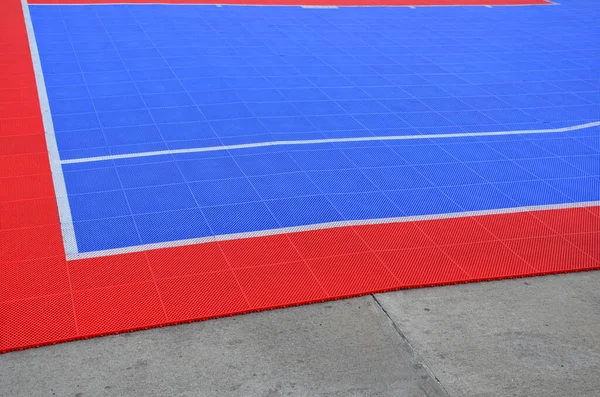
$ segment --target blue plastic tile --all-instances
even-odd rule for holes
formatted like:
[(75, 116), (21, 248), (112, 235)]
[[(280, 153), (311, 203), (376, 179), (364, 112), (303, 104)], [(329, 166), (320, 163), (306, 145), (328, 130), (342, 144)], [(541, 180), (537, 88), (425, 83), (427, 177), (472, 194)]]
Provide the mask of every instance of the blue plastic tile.
[(169, 185), (153, 186), (141, 188), (124, 190), (133, 214), (149, 213), (175, 210), (198, 207), (186, 184), (171, 184)]
[(446, 187), (439, 189), (460, 207), (464, 211), (474, 211), (507, 208), (515, 207), (516, 203), (491, 184), (481, 184), (483, 185), (460, 186)]
[(69, 172), (64, 172), (65, 181), (68, 194), (76, 194), (98, 192), (121, 189), (121, 185), (115, 169), (111, 167), (112, 168), (101, 168)]
[(138, 95), (138, 89), (134, 83), (130, 82), (121, 82), (101, 84), (91, 84), (88, 82), (87, 88), (92, 98), (103, 97), (123, 96), (128, 95)]
[(181, 172), (181, 173), (187, 182), (196, 181), (241, 177), (243, 175), (233, 158), (226, 156), (228, 157), (204, 158), (189, 160), (181, 160), (177, 161), (177, 166)]
[(239, 155), (234, 158), (236, 162), (245, 175), (250, 176), (264, 175), (300, 171), (300, 168), (291, 154), (280, 152), (275, 152), (273, 153), (269, 153), (249, 155)]
[(100, 112), (104, 112), (123, 111), (132, 110), (143, 109), (147, 106), (141, 96), (137, 95), (133, 95), (129, 96), (124, 96), (108, 97), (96, 98), (92, 101), (96, 111)]
[(395, 205), (381, 192), (367, 192), (363, 193), (341, 194), (328, 195), (327, 198), (338, 212), (340, 212), (344, 220), (362, 220), (367, 219), (390, 218), (403, 216), (405, 214)]
[(378, 190), (373, 184), (362, 172), (357, 169), (347, 169), (345, 170), (339, 170), (308, 172), (307, 174), (310, 179), (318, 188), (322, 192), (326, 194), (337, 193), (354, 193), (374, 191)]
[(174, 211), (139, 215), (134, 216), (135, 221), (142, 243), (146, 244), (197, 238), (211, 236), (212, 232), (209, 227), (204, 217), (203, 212), (199, 209), (186, 209)]
[(268, 207), (275, 217), (281, 227), (289, 227), (324, 223), (344, 220), (342, 216), (331, 204), (324, 196), (308, 196), (306, 197), (299, 197), (268, 201), (266, 203)]
[(53, 115), (52, 119), (53, 119), (54, 128), (56, 132), (72, 131), (77, 130), (86, 130), (99, 128), (100, 126), (97, 115), (94, 113), (79, 113), (72, 115)]
[[(346, 148), (342, 149), (343, 154), (354, 164), (359, 168), (366, 167), (373, 167), (396, 166), (406, 164), (406, 161), (399, 156), (395, 151), (388, 147), (380, 146), (374, 147), (366, 147)], [(368, 142), (369, 146), (375, 144), (374, 142)]]
[(256, 118), (244, 118), (246, 119), (216, 120), (210, 121), (210, 125), (218, 137), (230, 137), (254, 135), (266, 134), (268, 132), (264, 125)]
[(74, 227), (77, 238), (77, 244), (79, 252), (84, 252), (133, 246), (141, 244), (132, 216), (85, 221), (74, 222)]
[(415, 216), (436, 214), (461, 212), (463, 210), (445, 195), (438, 188), (426, 188), (424, 189), (418, 189), (387, 192), (387, 197), (397, 206), (404, 216)]
[(130, 188), (150, 186), (169, 184), (183, 182), (181, 174), (175, 162), (163, 162), (159, 163), (143, 164), (136, 165), (122, 166), (116, 167), (122, 184), (125, 189)]
[(344, 114), (347, 112), (339, 106), (336, 102), (328, 100), (324, 100), (322, 101), (304, 101), (290, 102), (302, 115), (309, 116), (315, 116), (319, 115), (323, 116), (330, 115), (339, 115)]
[[(591, 146), (586, 145), (585, 138), (583, 141), (570, 138), (555, 138), (551, 139), (539, 139), (535, 141), (535, 144), (552, 153), (558, 156), (587, 155), (599, 153), (598, 151)], [(600, 136), (592, 139), (600, 143)]]
[(398, 167), (393, 167), (375, 168), (363, 169), (363, 172), (370, 181), (381, 190), (392, 190), (409, 189), (429, 187), (433, 185), (426, 179), (426, 176), (421, 175), (416, 169), (411, 166), (402, 166)]
[(106, 218), (130, 215), (129, 207), (126, 198), (122, 191), (108, 191), (86, 194), (69, 195), (69, 203), (72, 217), (75, 222), (79, 221)]
[(248, 178), (262, 199), (267, 200), (301, 196), (316, 195), (320, 194), (320, 191), (304, 172), (297, 172), (293, 173), (288, 173), (272, 175), (267, 175)]
[(534, 158), (551, 157), (554, 155), (532, 142), (521, 140), (517, 141), (487, 142), (487, 145), (493, 149), (501, 153), (509, 159), (523, 159)]
[(186, 107), (194, 105), (192, 99), (188, 93), (184, 92), (178, 92), (180, 93), (158, 94), (148, 94), (143, 96), (143, 101), (148, 108), (167, 108), (182, 107)]
[(103, 127), (107, 128), (116, 127), (133, 126), (154, 124), (153, 119), (147, 109), (140, 109), (138, 110), (130, 110), (110, 112), (99, 112), (97, 115), (99, 120)]
[(74, 116), (71, 117), (77, 117), (73, 114), (80, 113), (91, 113), (95, 111), (94, 106), (91, 100), (87, 98), (79, 98), (81, 99), (76, 99), (56, 100), (52, 102), (52, 115), (66, 115), (70, 114)]
[(523, 206), (544, 205), (566, 203), (572, 202), (572, 199), (555, 189), (543, 181), (528, 181), (524, 182), (501, 183), (494, 185), (502, 192), (517, 203), (518, 206)]
[(158, 80), (140, 81), (136, 81), (134, 87), (140, 94), (145, 95), (145, 94), (172, 93), (183, 92), (184, 88), (181, 83), (177, 80), (171, 79), (173, 80)]
[(576, 202), (596, 201), (600, 200), (600, 182), (597, 178), (587, 177), (582, 178), (578, 178), (558, 179), (546, 181), (549, 185), (556, 189), (572, 200)]
[[(199, 206), (203, 207), (208, 206), (212, 206), (242, 203), (246, 202), (261, 201), (253, 186), (249, 183), (248, 178), (237, 178), (210, 180), (195, 182), (188, 184)], [(274, 177), (270, 176), (266, 179)]]
[(300, 116), (301, 114), (292, 104), (284, 102), (256, 102), (254, 103), (248, 103), (247, 106), (250, 116), (263, 117), (273, 117), (296, 116)]
[(91, 130), (86, 130), (82, 131), (78, 130), (74, 131), (56, 132), (55, 135), (58, 147), (61, 153), (61, 159), (64, 151), (76, 150), (77, 149), (92, 148), (103, 147), (107, 145), (102, 130), (98, 129), (93, 129)]
[(454, 163), (459, 161), (449, 153), (437, 145), (430, 144), (428, 145), (403, 145), (393, 146), (393, 150), (403, 159), (409, 164), (431, 164)]
[(450, 154), (453, 157), (460, 161), (466, 162), (477, 161), (486, 161), (501, 160), (506, 158), (502, 154), (488, 146), (486, 143), (480, 143), (468, 142), (470, 143), (448, 144), (440, 143), (439, 147)]
[(589, 156), (583, 156), (563, 157), (562, 159), (570, 164), (576, 168), (592, 176), (600, 176), (600, 155), (591, 155)]
[(264, 203), (260, 202), (251, 203), (237, 204), (203, 208), (202, 210), (214, 235), (218, 235), (274, 229), (280, 226)]
[(329, 170), (337, 169), (354, 168), (354, 164), (339, 150), (333, 150), (330, 149), (326, 150), (311, 150), (292, 152), (288, 154), (299, 167), (306, 171)]
[(147, 125), (145, 126), (134, 126), (128, 127), (106, 128), (104, 130), (104, 137), (108, 145), (118, 145), (137, 144), (157, 142), (162, 142), (163, 138), (155, 125)]
[(585, 176), (584, 172), (577, 169), (560, 158), (552, 158), (529, 159), (521, 160), (514, 160), (515, 163), (534, 175), (542, 179), (549, 179)]
[(451, 186), (477, 184), (485, 183), (485, 181), (463, 164), (457, 163), (447, 164), (442, 167), (438, 165), (418, 165), (414, 167), (432, 183), (437, 187), (446, 186)]

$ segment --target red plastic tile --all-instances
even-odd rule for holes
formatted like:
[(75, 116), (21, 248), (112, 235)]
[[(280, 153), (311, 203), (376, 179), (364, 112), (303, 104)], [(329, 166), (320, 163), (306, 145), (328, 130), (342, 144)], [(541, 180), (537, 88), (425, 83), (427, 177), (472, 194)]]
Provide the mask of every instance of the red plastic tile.
[(400, 287), (398, 280), (390, 273), (379, 259), (372, 253), (360, 253), (356, 254), (308, 260), (307, 263), (324, 289), (328, 292), (331, 297), (341, 297), (369, 292), (370, 293)]
[(389, 251), (377, 252), (378, 256), (386, 266), (396, 277), (399, 281), (402, 287), (418, 287), (434, 285), (444, 283), (455, 283), (469, 280), (471, 278), (459, 268), (446, 254), (436, 247), (423, 248)]
[(587, 269), (592, 268), (598, 265), (598, 261), (580, 250), (568, 241), (560, 236), (548, 237), (506, 241), (505, 243), (515, 252), (541, 273), (546, 273), (559, 272), (580, 269)]
[(165, 317), (155, 284), (151, 281), (137, 284), (130, 284), (97, 289), (74, 291), (73, 297), (78, 328), (80, 335), (88, 335), (101, 334), (159, 325), (166, 322)]
[(2, 170), (2, 177), (12, 177), (25, 176), (39, 174), (50, 174), (50, 166), (48, 160), (48, 156), (46, 152), (41, 153), (21, 155), (12, 155), (0, 156), (0, 170)]
[(350, 227), (335, 228), (311, 231), (311, 233), (294, 233), (289, 235), (289, 238), (304, 258), (308, 259), (339, 255), (349, 254), (368, 251), (370, 250), (357, 233)]
[(16, 177), (0, 178), (0, 203), (33, 199), (45, 198), (50, 197), (54, 197), (54, 190), (51, 176), (48, 174), (43, 174), (41, 175), (36, 175), (20, 177)]
[(595, 233), (591, 233), (573, 234), (564, 236), (566, 239), (582, 251), (589, 255), (592, 258), (600, 265), (600, 232)]
[(496, 238), (489, 232), (473, 217), (462, 217), (464, 218), (444, 219), (419, 222), (419, 228), (433, 240), (436, 244), (443, 245), (453, 245), (496, 240)]
[(31, 347), (55, 342), (72, 338), (77, 336), (71, 298), (69, 294), (58, 295), (33, 299), (0, 303), (0, 352), (9, 349)]
[[(26, 118), (31, 117), (36, 117), (40, 116), (40, 107), (39, 103), (36, 98), (35, 102), (8, 102), (0, 103), (0, 119)], [(30, 91), (31, 93), (31, 88), (27, 87), (24, 91)]]
[(188, 321), (220, 316), (246, 311), (250, 308), (232, 272), (228, 271), (169, 279), (158, 280), (157, 284), (162, 298), (169, 322)]
[(555, 235), (556, 233), (533, 215), (527, 212), (519, 212), (521, 213), (493, 215), (478, 217), (477, 221), (489, 231), (500, 239), (515, 239), (527, 237), (537, 237)]
[(508, 277), (515, 277), (529, 275), (533, 275), (537, 273), (536, 269), (523, 260), (515, 253), (505, 246), (502, 242), (495, 241), (493, 242), (483, 242), (443, 247), (442, 250), (466, 273), (474, 280), (494, 279)]
[(33, 118), (12, 119), (8, 119), (0, 120), (0, 137), (4, 137), (24, 135), (39, 134), (43, 135), (44, 131), (41, 117), (31, 117)]
[(59, 225), (59, 220), (56, 201), (54, 197), (47, 198), (12, 202), (0, 203), (0, 230), (5, 230), (9, 229), (50, 225)]
[(21, 135), (0, 137), (0, 156), (9, 155), (15, 155), (37, 153), (43, 153), (47, 155), (46, 145), (44, 136), (40, 134), (34, 134), (30, 135)]
[(222, 241), (218, 243), (228, 261), (231, 268), (238, 268), (267, 265), (272, 264), (297, 261), (301, 259), (298, 253), (286, 235), (275, 235), (263, 237)]
[(57, 225), (46, 225), (37, 227), (6, 230), (0, 230), (0, 262), (11, 262), (22, 261), (55, 256), (64, 255), (63, 242), (60, 227)]
[(175, 247), (166, 249), (151, 250), (146, 252), (152, 270), (155, 278), (164, 278), (179, 277), (187, 275), (206, 273), (227, 270), (229, 267), (219, 247), (216, 243), (206, 243), (192, 246)]
[(400, 222), (396, 223), (358, 226), (354, 229), (370, 248), (377, 251), (382, 250), (392, 250), (432, 246), (435, 244), (412, 222)]
[[(33, 87), (22, 89), (6, 89), (0, 88), (0, 104), (7, 103), (16, 103), (25, 102), (29, 101), (37, 96), (37, 90)], [(12, 65), (17, 65), (13, 68), (18, 68), (22, 66), (17, 64), (4, 65), (0, 65), (0, 69), (3, 73), (10, 74), (11, 72)], [(33, 117), (37, 117), (36, 113)]]
[(25, 261), (14, 263), (0, 263), (0, 301), (19, 300), (32, 298), (47, 295), (65, 294), (70, 292), (67, 270), (67, 265), (64, 256), (55, 257)]
[(73, 290), (99, 288), (114, 285), (137, 283), (152, 280), (152, 276), (148, 262), (144, 252), (86, 259), (72, 260), (68, 262), (72, 286)]
[(304, 303), (321, 300), (327, 298), (325, 291), (321, 288), (309, 269), (304, 262), (293, 262), (282, 264), (248, 268), (235, 270), (236, 275), (243, 290), (252, 308), (257, 309)]
[(535, 217), (560, 234), (565, 234), (587, 232), (596, 232), (600, 231), (600, 218), (596, 217), (592, 211), (585, 207), (583, 208), (576, 208), (560, 210), (555, 210), (539, 211), (535, 213)]

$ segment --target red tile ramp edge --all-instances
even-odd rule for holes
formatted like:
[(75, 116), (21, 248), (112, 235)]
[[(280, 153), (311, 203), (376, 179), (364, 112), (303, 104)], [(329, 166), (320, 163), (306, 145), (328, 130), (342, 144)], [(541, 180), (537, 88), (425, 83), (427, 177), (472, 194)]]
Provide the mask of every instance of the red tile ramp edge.
[(289, 306), (399, 289), (596, 269), (600, 269), (600, 206), (412, 222), (347, 227), (163, 249), (66, 262), (31, 59), (20, 1), (6, 0), (0, 6), (0, 92), (0, 352), (4, 352), (84, 338)]
[(31, 0), (28, 4), (116, 4), (120, 3), (135, 4), (150, 4), (155, 3), (168, 4), (207, 4), (240, 5), (291, 5), (314, 6), (478, 6), (535, 5), (553, 4), (548, 0)]

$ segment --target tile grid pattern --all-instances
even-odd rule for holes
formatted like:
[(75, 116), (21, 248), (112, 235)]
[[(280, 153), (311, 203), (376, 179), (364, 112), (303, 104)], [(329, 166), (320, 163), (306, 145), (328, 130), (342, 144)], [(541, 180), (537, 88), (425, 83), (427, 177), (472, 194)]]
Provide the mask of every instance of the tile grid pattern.
[[(43, 35), (42, 48), (45, 73), (49, 73), (49, 91), (62, 156), (82, 156), (220, 144), (248, 143), (256, 140), (313, 138), (546, 127), (595, 119), (599, 105), (584, 97), (598, 88), (591, 77), (594, 58), (558, 63), (559, 75), (550, 77), (546, 66), (536, 59), (549, 52), (533, 40), (525, 46), (521, 31), (516, 49), (513, 36), (491, 35), (504, 45), (504, 61), (481, 51), (485, 44), (479, 36), (474, 45), (457, 20), (438, 12), (413, 19), (416, 10), (398, 9), (393, 17), (376, 8), (359, 22), (351, 10), (264, 9), (243, 12), (225, 8), (150, 6), (121, 8), (101, 7), (39, 8), (53, 29), (61, 17), (66, 34)], [(598, 129), (574, 133), (569, 137), (509, 137), (529, 144), (531, 153), (506, 154), (516, 142), (499, 142), (502, 138), (465, 138), (431, 141), (425, 146), (408, 142), (361, 145), (348, 144), (295, 148), (257, 149), (210, 158), (219, 154), (182, 155), (65, 166), (65, 172), (82, 251), (222, 234), (333, 221), (595, 200), (597, 188)], [(293, 218), (288, 210), (302, 205), (319, 210)], [(62, 114), (60, 108), (73, 109), (75, 101), (92, 113)], [(405, 39), (406, 32), (427, 28), (426, 37)], [(398, 16), (414, 22), (399, 32), (395, 23)], [(101, 51), (82, 51), (79, 43), (89, 46), (91, 36)], [(493, 181), (496, 166), (513, 179)], [(126, 87), (131, 95), (96, 97), (93, 93), (112, 95)], [(570, 164), (555, 157), (562, 149), (562, 155), (576, 155)], [(78, 148), (69, 145), (88, 145), (103, 141), (106, 147)], [(555, 34), (554, 39), (571, 44), (573, 37)], [(56, 99), (56, 95), (88, 96), (66, 100)], [(70, 59), (76, 63), (54, 63), (52, 58)], [(502, 25), (502, 18), (493, 16), (484, 19)], [(113, 230), (106, 242), (99, 235), (106, 230)], [(117, 79), (98, 86), (96, 78)], [(169, 141), (167, 137), (208, 139)], [(134, 146), (122, 144), (132, 138), (139, 141)], [(242, 224), (228, 218), (237, 212)], [(81, 122), (96, 129), (81, 131)], [(161, 124), (179, 119), (190, 123)], [(448, 172), (439, 175), (440, 165), (441, 161)], [(529, 62), (516, 56), (528, 53)], [(462, 64), (451, 55), (462, 55)], [(483, 13), (475, 9), (467, 17)], [(466, 161), (482, 161), (472, 167)], [(550, 165), (554, 174), (543, 173)], [(536, 23), (525, 32), (540, 28)], [(159, 87), (164, 92), (148, 94)], [(516, 106), (526, 102), (531, 109)], [(67, 44), (74, 50), (62, 52)]]

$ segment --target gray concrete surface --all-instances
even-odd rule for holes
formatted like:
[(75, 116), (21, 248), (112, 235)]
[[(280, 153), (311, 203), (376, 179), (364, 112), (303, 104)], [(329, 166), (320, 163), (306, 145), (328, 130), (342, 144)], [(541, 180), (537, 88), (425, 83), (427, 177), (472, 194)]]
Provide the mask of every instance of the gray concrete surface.
[(467, 285), (396, 292), (376, 296), (383, 307), (451, 396), (488, 396), (567, 397), (600, 396), (600, 272), (583, 273), (472, 284)]
[(392, 396), (425, 397), (500, 396), (591, 397), (600, 395), (600, 272), (584, 273), (405, 291), (254, 314), (69, 343), (0, 355), (0, 396), (312, 396)]

